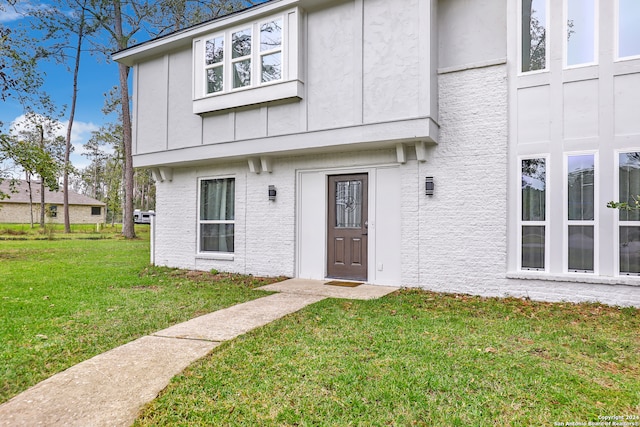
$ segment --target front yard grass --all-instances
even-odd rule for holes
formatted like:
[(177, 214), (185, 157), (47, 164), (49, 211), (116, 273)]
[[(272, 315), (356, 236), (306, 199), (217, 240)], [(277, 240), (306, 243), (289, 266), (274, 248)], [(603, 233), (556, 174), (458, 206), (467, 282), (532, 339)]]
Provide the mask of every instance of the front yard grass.
[(326, 300), (224, 344), (176, 378), (160, 397), (146, 407), (135, 426), (179, 425), (184, 426), (232, 425), (317, 426), (411, 426), (529, 426), (586, 425), (619, 416), (618, 422), (640, 423), (640, 314), (637, 309), (610, 307), (592, 304), (549, 304), (516, 299), (487, 299), (464, 296), (442, 295), (414, 290), (404, 290), (379, 300), (369, 301)]
[(252, 288), (275, 281), (237, 275), (201, 273), (170, 269), (149, 267), (149, 243), (147, 239), (126, 240), (113, 237), (99, 240), (40, 240), (0, 241), (0, 403), (40, 381), (77, 363), (142, 336), (208, 312), (267, 295)]

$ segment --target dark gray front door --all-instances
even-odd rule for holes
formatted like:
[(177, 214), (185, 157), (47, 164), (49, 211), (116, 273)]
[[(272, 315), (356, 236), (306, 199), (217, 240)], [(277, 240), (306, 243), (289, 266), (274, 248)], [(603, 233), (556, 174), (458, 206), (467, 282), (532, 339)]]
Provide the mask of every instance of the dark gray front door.
[(328, 232), (327, 277), (367, 281), (368, 185), (368, 174), (354, 174), (352, 175), (337, 175), (328, 177)]

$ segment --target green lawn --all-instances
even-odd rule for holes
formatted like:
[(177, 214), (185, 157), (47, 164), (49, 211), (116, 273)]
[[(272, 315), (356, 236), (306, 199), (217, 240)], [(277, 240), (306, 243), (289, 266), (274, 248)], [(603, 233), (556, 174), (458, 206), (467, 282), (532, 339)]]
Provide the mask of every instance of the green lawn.
[(160, 397), (146, 407), (136, 426), (178, 425), (183, 426), (237, 425), (312, 426), (411, 426), (552, 426), (556, 423), (585, 423), (599, 421), (599, 416), (627, 416), (640, 424), (640, 410), (640, 315), (637, 309), (621, 309), (596, 305), (548, 304), (512, 299), (504, 300), (444, 295), (406, 290), (375, 301), (326, 300), (223, 345), (175, 379)]
[[(121, 234), (122, 230), (121, 224), (101, 224), (98, 230), (96, 224), (70, 224), (71, 234), (64, 234), (64, 224), (58, 224), (46, 223), (44, 228), (41, 228), (37, 222), (33, 228), (28, 224), (4, 223), (0, 223), (0, 240), (46, 240), (61, 239), (65, 240), (76, 239), (92, 239), (113, 238)], [(141, 234), (142, 238), (149, 234), (149, 225), (136, 225), (136, 232)]]
[(221, 274), (197, 273), (161, 268), (149, 268), (149, 243), (147, 239), (125, 240), (111, 237), (98, 240), (57, 240), (66, 236), (61, 235), (52, 240), (0, 240), (0, 403), (53, 374), (86, 359), (139, 337), (208, 312), (265, 295), (251, 289), (266, 282), (256, 278)]
[[(640, 313), (638, 309), (609, 307), (592, 304), (549, 304), (513, 299), (501, 300), (404, 290), (377, 301), (325, 300), (224, 344), (176, 378), (162, 395), (146, 407), (135, 425), (173, 425), (196, 426), (225, 425), (384, 425), (467, 426), (504, 425), (522, 426), (596, 422), (604, 416), (640, 417)], [(113, 236), (96, 240), (58, 240), (57, 234), (54, 240), (0, 241), (0, 373), (2, 389), (0, 402), (67, 367), (136, 338), (198, 315), (265, 295), (252, 289), (268, 280), (234, 275), (202, 273), (148, 267), (148, 240), (124, 240)]]

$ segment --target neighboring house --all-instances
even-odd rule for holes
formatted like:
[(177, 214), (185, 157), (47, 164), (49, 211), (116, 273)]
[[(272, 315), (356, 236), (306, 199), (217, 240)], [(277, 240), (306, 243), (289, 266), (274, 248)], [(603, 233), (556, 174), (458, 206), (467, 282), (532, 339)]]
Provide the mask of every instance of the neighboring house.
[[(29, 188), (27, 181), (19, 181), (12, 192), (9, 180), (5, 179), (0, 185), (0, 191), (10, 196), (0, 201), (0, 223), (23, 223), (27, 224), (31, 222)], [(105, 203), (89, 197), (70, 191), (69, 196), (69, 211), (70, 223), (74, 224), (87, 223), (105, 223), (106, 207)], [(57, 192), (46, 189), (45, 195), (46, 223), (64, 223), (64, 194), (61, 190)], [(40, 219), (41, 199), (40, 186), (39, 182), (31, 182), (32, 208), (34, 223), (39, 223)]]
[(605, 208), (609, 200), (626, 200), (640, 191), (640, 9), (635, 1), (465, 0), (275, 0), (117, 52), (113, 58), (134, 68), (134, 166), (152, 168), (157, 181), (155, 261), (159, 264), (184, 268), (320, 279), (331, 277), (489, 296), (515, 296), (543, 300), (600, 301), (612, 304), (640, 306), (640, 215)]

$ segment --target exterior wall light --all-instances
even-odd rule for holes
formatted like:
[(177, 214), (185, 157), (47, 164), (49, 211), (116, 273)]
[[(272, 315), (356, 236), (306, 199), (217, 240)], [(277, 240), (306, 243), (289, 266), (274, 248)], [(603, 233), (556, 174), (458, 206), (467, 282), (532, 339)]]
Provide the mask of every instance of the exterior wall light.
[(435, 187), (433, 177), (426, 177), (425, 180), (425, 195), (429, 196), (433, 196), (434, 194), (434, 189)]
[(268, 197), (270, 201), (275, 201), (276, 199), (276, 193), (277, 195), (276, 189), (274, 185), (269, 185), (268, 188)]

